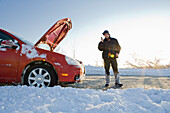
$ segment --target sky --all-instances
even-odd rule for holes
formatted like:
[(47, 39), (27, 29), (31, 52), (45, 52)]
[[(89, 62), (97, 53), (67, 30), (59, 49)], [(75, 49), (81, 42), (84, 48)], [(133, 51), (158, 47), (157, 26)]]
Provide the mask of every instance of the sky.
[(170, 43), (169, 45), (170, 37), (170, 0), (47, 0), (0, 0), (0, 28), (13, 32), (35, 44), (48, 29), (57, 21), (61, 19), (69, 17), (72, 21), (72, 28), (67, 35), (63, 41), (59, 44), (58, 48), (60, 48), (59, 52), (71, 57), (73, 57), (73, 52), (75, 49), (75, 58), (82, 61), (87, 65), (103, 65), (102, 52), (98, 50), (98, 44), (102, 36), (102, 32), (105, 30), (109, 30), (111, 37), (117, 38), (122, 48), (118, 59), (119, 67), (122, 68), (126, 67), (126, 61), (133, 61), (132, 57), (135, 53), (139, 57), (143, 59), (148, 59), (152, 60), (156, 57), (161, 59), (163, 64), (168, 64), (170, 61)]

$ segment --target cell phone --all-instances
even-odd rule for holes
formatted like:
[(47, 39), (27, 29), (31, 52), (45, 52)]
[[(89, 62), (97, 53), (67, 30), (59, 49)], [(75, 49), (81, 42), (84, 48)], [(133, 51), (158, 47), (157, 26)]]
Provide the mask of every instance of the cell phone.
[(103, 38), (101, 36), (101, 41), (103, 41)]

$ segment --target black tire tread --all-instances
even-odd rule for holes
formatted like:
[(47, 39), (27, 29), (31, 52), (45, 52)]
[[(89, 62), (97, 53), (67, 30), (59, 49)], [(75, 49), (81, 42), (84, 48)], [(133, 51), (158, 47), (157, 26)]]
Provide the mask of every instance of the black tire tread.
[(49, 86), (49, 87), (53, 87), (53, 86), (57, 85), (57, 78), (58, 78), (54, 70), (52, 70), (54, 69), (46, 65), (42, 64), (35, 64), (31, 66), (30, 66), (27, 70), (24, 76), (24, 85), (28, 85), (29, 86), (28, 82), (28, 78), (29, 74), (33, 69), (38, 68), (43, 68), (48, 71), (51, 76), (51, 82)]

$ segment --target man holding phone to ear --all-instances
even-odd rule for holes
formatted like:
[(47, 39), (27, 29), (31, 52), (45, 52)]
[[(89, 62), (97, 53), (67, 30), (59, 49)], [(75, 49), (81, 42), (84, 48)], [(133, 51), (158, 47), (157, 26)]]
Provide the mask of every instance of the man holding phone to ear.
[(124, 84), (120, 84), (119, 77), (120, 79), (120, 76), (118, 70), (117, 59), (119, 55), (121, 48), (117, 40), (118, 39), (112, 38), (111, 38), (109, 33), (106, 29), (102, 34), (103, 34), (105, 38), (104, 40), (101, 36), (101, 41), (99, 42), (98, 49), (101, 51), (103, 51), (102, 56), (104, 60), (104, 65), (106, 77), (106, 82), (105, 86), (108, 87), (109, 87), (110, 81), (110, 65), (112, 66), (115, 78), (115, 86), (119, 86), (120, 87)]

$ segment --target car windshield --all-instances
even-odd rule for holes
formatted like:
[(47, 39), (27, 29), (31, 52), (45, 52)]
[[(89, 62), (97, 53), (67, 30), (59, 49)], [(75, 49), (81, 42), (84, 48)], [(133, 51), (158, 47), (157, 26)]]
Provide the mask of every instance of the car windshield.
[(34, 46), (34, 44), (27, 40), (21, 37), (14, 33), (12, 33), (8, 31), (10, 33), (25, 43), (29, 45)]

